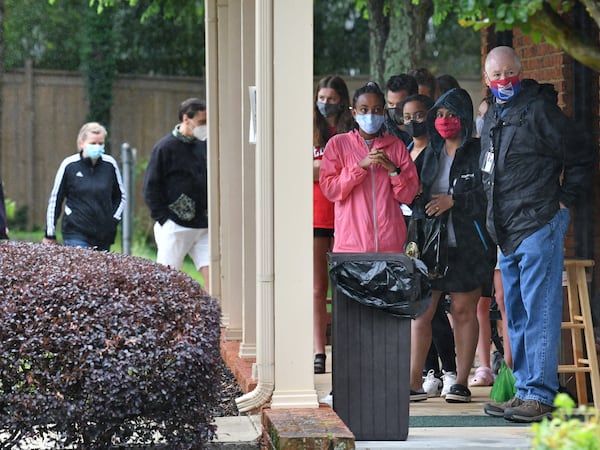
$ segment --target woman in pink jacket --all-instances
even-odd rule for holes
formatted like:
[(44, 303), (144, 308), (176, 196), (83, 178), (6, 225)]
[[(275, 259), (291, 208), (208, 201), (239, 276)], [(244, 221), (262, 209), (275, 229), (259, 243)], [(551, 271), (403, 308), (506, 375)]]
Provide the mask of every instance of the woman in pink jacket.
[(355, 92), (353, 99), (353, 116), (359, 128), (333, 137), (327, 143), (320, 170), (320, 185), (325, 196), (335, 204), (335, 233), (334, 252), (365, 252), (402, 253), (406, 237), (406, 226), (400, 203), (411, 204), (420, 187), (416, 169), (402, 140), (383, 132), (385, 97), (376, 83), (370, 82)]

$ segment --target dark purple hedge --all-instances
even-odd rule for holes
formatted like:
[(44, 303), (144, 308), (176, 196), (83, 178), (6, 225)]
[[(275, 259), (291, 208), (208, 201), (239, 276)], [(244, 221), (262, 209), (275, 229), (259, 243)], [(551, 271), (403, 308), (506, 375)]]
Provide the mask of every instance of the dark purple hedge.
[(3, 445), (13, 445), (25, 436), (51, 431), (59, 434), (62, 444), (88, 448), (106, 448), (124, 443), (134, 435), (142, 442), (151, 442), (154, 432), (160, 432), (168, 448), (195, 448), (214, 437), (212, 410), (217, 403), (221, 359), (219, 351), (220, 309), (219, 302), (204, 292), (198, 283), (185, 274), (140, 258), (55, 245), (2, 241), (0, 247), (0, 429), (11, 436)]

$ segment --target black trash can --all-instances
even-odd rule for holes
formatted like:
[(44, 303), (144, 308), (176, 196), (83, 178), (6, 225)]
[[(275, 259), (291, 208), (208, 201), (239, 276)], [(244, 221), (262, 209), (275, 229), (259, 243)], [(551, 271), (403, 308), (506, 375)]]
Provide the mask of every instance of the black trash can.
[(431, 295), (425, 269), (425, 275), (415, 267), (415, 261), (402, 254), (368, 253), (329, 253), (332, 284), (332, 373), (333, 409), (353, 433), (357, 441), (378, 440), (383, 441), (406, 440), (408, 433), (410, 390), (410, 319), (423, 313), (429, 304)]

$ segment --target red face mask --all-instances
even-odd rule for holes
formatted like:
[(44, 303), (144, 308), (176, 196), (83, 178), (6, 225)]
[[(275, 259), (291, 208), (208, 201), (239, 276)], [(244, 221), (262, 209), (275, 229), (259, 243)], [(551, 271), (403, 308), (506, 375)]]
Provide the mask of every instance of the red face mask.
[(450, 139), (454, 138), (458, 136), (461, 130), (461, 123), (459, 117), (445, 117), (441, 118), (435, 118), (435, 127), (438, 132), (442, 138), (446, 139)]

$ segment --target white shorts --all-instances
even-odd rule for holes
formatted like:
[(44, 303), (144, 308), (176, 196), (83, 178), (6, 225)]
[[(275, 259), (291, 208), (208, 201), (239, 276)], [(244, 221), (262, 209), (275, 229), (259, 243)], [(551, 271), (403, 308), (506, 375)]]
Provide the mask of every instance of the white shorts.
[(192, 258), (197, 270), (205, 266), (209, 266), (209, 243), (208, 228), (189, 228), (181, 226), (171, 220), (167, 220), (162, 226), (157, 222), (154, 225), (154, 231), (155, 241), (158, 249), (157, 258), (158, 263), (170, 266), (176, 269), (181, 269), (185, 256), (188, 255)]

